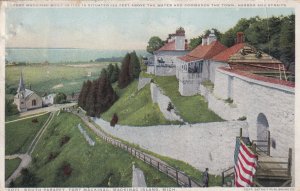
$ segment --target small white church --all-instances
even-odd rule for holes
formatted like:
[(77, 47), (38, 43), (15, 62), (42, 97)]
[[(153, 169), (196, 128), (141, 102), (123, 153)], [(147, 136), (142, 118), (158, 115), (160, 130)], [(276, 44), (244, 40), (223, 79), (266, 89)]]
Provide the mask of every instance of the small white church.
[(14, 98), (14, 103), (16, 104), (19, 111), (22, 112), (33, 109), (40, 108), (42, 107), (43, 103), (42, 98), (34, 92), (31, 90), (25, 88), (25, 86), (22, 73), (21, 74), (19, 82), (19, 86), (17, 90), (17, 93)]

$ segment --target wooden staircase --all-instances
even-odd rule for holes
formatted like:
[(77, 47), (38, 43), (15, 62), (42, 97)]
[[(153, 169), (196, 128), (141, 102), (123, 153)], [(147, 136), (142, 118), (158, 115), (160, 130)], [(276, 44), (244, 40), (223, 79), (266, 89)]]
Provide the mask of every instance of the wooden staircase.
[[(289, 148), (289, 153), (287, 157), (276, 157), (270, 156), (270, 132), (268, 132), (268, 140), (253, 140), (251, 146), (252, 151), (258, 155), (258, 160), (256, 172), (254, 179), (254, 187), (287, 187), (291, 186), (292, 176), (291, 177), (292, 155), (292, 150), (293, 149)], [(222, 186), (224, 187), (231, 186), (235, 186), (232, 183), (234, 179), (234, 166), (222, 172)], [(242, 130), (240, 130), (240, 139), (242, 136)]]

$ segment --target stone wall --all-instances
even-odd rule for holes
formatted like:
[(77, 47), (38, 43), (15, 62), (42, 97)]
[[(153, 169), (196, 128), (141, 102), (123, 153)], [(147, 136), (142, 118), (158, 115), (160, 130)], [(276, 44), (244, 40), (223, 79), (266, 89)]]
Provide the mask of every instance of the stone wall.
[(144, 87), (151, 82), (151, 78), (139, 78), (138, 86), (138, 90), (142, 89)]
[(210, 61), (210, 66), (209, 64), (210, 69), (208, 70), (210, 70), (210, 74), (209, 79), (213, 84), (215, 80), (215, 77), (216, 69), (221, 66), (226, 66), (229, 64), (222, 62)]
[(273, 144), (271, 148), (271, 155), (273, 156), (288, 157), (288, 149), (292, 148), (294, 152), (294, 131), (295, 127), (294, 122), (295, 118), (294, 113), (295, 101), (294, 88), (277, 84), (260, 81), (229, 72), (219, 69), (217, 69), (215, 80), (214, 95), (219, 98), (226, 99), (229, 97), (233, 99), (233, 103), (238, 109), (241, 114), (246, 116), (249, 124), (249, 131), (250, 139), (257, 139), (258, 123), (258, 116), (263, 115), (266, 117), (269, 127), (268, 126)]
[(176, 67), (174, 66), (168, 66), (170, 67), (164, 66), (154, 66), (154, 74), (157, 76), (175, 76), (176, 74)]
[(189, 125), (163, 125), (144, 127), (134, 127), (117, 125), (111, 128), (109, 123), (101, 119), (95, 119), (95, 121), (103, 130), (112, 135), (132, 143), (137, 144), (142, 148), (156, 153), (189, 163), (197, 169), (203, 172), (208, 166), (210, 173), (220, 175), (222, 171), (234, 165), (233, 156), (235, 145), (235, 139), (239, 134), (239, 129), (243, 127), (244, 136), (247, 136), (247, 123), (238, 121), (205, 123)]
[(155, 74), (154, 65), (149, 65), (148, 64), (146, 73), (151, 74)]
[[(169, 111), (167, 110), (169, 102), (170, 103), (172, 103), (170, 99), (170, 98), (163, 94), (162, 90), (155, 84), (153, 83), (150, 84), (151, 96), (153, 103), (157, 103), (158, 105), (160, 110), (163, 114), (166, 119), (172, 121), (183, 121), (180, 116), (176, 114), (176, 108)], [(175, 107), (174, 104), (173, 106)]]

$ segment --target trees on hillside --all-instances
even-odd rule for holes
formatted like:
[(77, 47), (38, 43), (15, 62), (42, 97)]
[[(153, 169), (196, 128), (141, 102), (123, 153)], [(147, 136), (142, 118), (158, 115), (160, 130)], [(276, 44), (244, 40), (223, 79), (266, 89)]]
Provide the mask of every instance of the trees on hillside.
[(130, 82), (139, 77), (139, 75), (141, 71), (140, 66), (140, 62), (137, 56), (135, 51), (126, 54), (122, 62), (121, 69), (119, 76), (118, 83), (119, 87), (122, 88), (126, 87)]
[(84, 82), (80, 93), (78, 101), (78, 105), (84, 109), (88, 113), (86, 114), (93, 117), (97, 116), (100, 116), (100, 114), (106, 111), (117, 99), (117, 95), (113, 89), (111, 85), (110, 79), (108, 75), (108, 71), (104, 68), (101, 73), (99, 78), (91, 82), (91, 81)]
[(154, 36), (150, 38), (148, 42), (147, 49), (146, 47), (147, 52), (151, 53), (152, 55), (153, 53), (153, 52), (157, 50), (163, 46), (164, 44), (164, 43), (158, 36)]

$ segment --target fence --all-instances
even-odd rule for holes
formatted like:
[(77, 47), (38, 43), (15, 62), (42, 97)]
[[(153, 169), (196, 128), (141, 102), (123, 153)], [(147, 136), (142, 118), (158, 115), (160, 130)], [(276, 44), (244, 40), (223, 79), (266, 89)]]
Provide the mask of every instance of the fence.
[[(100, 132), (102, 133), (95, 133), (99, 136), (106, 142), (125, 150), (137, 158), (150, 165), (155, 168), (159, 171), (165, 174), (175, 180), (178, 185), (185, 187), (203, 187), (203, 185), (181, 171), (173, 167), (172, 167), (161, 161), (160, 161), (154, 157), (128, 145), (123, 143), (120, 141), (112, 138), (108, 135), (102, 131)], [(78, 111), (80, 110), (73, 110), (73, 113), (76, 114), (83, 119), (89, 117), (83, 116), (82, 117)]]

